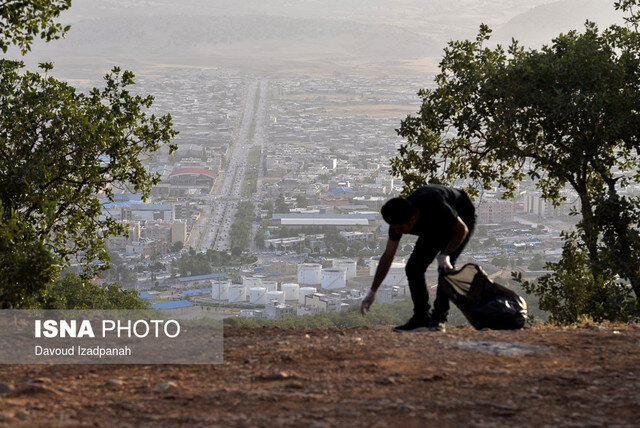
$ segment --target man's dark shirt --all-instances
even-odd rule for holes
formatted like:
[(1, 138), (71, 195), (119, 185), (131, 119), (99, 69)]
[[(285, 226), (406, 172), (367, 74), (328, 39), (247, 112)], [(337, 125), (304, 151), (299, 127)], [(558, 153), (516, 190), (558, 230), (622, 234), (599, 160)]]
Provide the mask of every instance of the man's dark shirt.
[[(409, 233), (431, 240), (441, 241), (449, 237), (459, 215), (463, 220), (474, 215), (474, 208), (472, 202), (464, 191), (438, 185), (428, 185), (419, 188), (407, 197), (417, 208), (421, 214), (420, 218)], [(402, 235), (389, 228), (389, 239), (393, 241), (399, 241)]]

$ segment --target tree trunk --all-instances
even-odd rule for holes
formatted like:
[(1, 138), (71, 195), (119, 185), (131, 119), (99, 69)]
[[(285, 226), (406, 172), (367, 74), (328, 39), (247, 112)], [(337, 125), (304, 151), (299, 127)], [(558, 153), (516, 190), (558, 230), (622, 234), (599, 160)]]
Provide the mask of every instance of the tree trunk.
[(593, 212), (593, 208), (588, 196), (585, 191), (583, 194), (579, 193), (581, 204), (582, 221), (578, 225), (583, 229), (584, 235), (584, 241), (588, 251), (589, 259), (590, 260), (592, 269), (597, 270), (598, 251), (597, 247), (598, 239), (598, 232)]

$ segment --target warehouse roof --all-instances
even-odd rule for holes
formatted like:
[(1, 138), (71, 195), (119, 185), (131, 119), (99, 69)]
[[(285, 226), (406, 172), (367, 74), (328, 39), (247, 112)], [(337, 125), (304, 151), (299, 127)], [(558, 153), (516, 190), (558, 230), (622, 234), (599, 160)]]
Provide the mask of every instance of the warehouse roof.
[(183, 300), (180, 300), (176, 301), (171, 301), (152, 304), (153, 309), (172, 309), (184, 307), (188, 307), (193, 306), (189, 301)]
[(194, 276), (177, 278), (180, 282), (184, 282), (202, 280), (217, 278), (221, 277), (225, 277), (228, 275), (225, 273), (220, 273), (216, 274), (213, 274)]
[(196, 294), (200, 293), (207, 292), (211, 291), (211, 288), (206, 288), (202, 289), (186, 290), (185, 290), (180, 293), (184, 295)]
[(370, 221), (375, 220), (376, 216), (375, 212), (369, 213), (347, 214), (306, 214), (300, 213), (278, 214), (273, 214), (272, 219), (279, 220), (281, 225), (331, 225), (335, 226), (368, 225)]
[(333, 194), (344, 193), (355, 193), (355, 191), (353, 189), (345, 187), (339, 187), (331, 189), (331, 191)]
[(208, 176), (212, 178), (216, 177), (215, 173), (201, 168), (188, 167), (186, 168), (180, 168), (173, 171), (169, 174), (169, 178), (174, 176), (185, 175), (203, 175)]
[(153, 299), (153, 296), (147, 291), (142, 291), (138, 293), (138, 297), (140, 298), (147, 299)]
[(365, 226), (369, 224), (369, 220), (362, 218), (305, 218), (291, 218), (287, 219), (281, 219), (281, 225), (288, 225), (292, 226), (299, 225), (316, 225), (339, 226), (350, 226), (365, 225)]

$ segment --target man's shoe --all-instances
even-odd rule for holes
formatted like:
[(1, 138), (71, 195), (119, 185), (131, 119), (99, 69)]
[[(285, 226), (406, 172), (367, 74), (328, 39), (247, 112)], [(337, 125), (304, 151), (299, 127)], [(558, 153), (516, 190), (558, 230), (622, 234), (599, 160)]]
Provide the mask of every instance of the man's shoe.
[(430, 322), (428, 326), (428, 330), (430, 331), (439, 332), (446, 332), (446, 327), (444, 322)]
[(426, 330), (429, 325), (428, 319), (419, 319), (414, 316), (406, 323), (402, 325), (394, 327), (394, 331), (399, 332), (409, 332)]

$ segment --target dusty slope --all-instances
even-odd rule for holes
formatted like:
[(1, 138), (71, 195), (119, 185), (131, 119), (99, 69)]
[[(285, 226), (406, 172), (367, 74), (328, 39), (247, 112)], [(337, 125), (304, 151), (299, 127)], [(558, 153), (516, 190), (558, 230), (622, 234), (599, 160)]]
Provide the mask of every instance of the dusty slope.
[(640, 330), (632, 327), (529, 330), (514, 332), (474, 331), (468, 328), (451, 329), (446, 333), (397, 334), (383, 328), (298, 331), (226, 329), (225, 334), (225, 363), (217, 366), (1, 366), (0, 374), (0, 419), (7, 425), (34, 425), (165, 426), (188, 425), (252, 426), (385, 426), (480, 425), (484, 426), (525, 425), (585, 426), (612, 425), (631, 426), (640, 424)]

